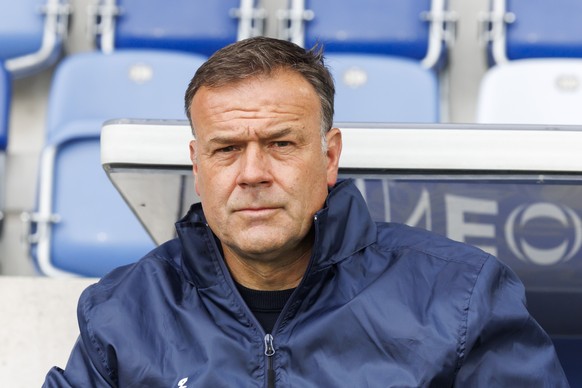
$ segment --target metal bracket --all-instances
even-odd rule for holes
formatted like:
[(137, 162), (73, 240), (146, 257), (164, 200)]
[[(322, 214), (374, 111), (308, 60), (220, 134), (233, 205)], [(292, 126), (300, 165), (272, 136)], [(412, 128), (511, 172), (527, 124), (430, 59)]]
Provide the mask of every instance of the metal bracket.
[[(51, 224), (59, 223), (61, 220), (61, 216), (57, 214), (49, 214), (47, 215), (35, 212), (21, 212), (20, 218), (23, 224), (22, 241), (25, 245), (35, 244), (39, 242), (41, 237), (42, 231), (38, 231), (43, 229), (42, 226), (46, 227)], [(35, 233), (32, 233), (33, 225), (35, 225), (36, 229)]]
[(278, 36), (280, 39), (289, 40), (303, 47), (304, 45), (304, 21), (310, 21), (314, 19), (315, 15), (312, 10), (303, 9), (302, 7), (295, 7), (291, 9), (281, 9), (277, 11), (276, 15), (278, 22)]
[(46, 4), (39, 7), (37, 11), (45, 16), (41, 47), (36, 52), (19, 57), (6, 60), (5, 64), (6, 68), (16, 77), (22, 77), (36, 72), (44, 64), (56, 60), (55, 54), (56, 54), (55, 48), (59, 47), (59, 43), (67, 37), (72, 8), (68, 3), (61, 3), (60, 0), (48, 0)]
[(243, 0), (240, 8), (234, 8), (230, 10), (230, 17), (237, 19), (239, 19), (239, 25), (237, 37), (237, 40), (241, 40), (252, 37), (264, 35), (265, 21), (267, 17), (267, 11), (263, 8), (253, 8), (251, 3), (247, 5)]
[(115, 0), (105, 0), (107, 1), (102, 1), (95, 5), (92, 5), (87, 8), (87, 18), (86, 29), (87, 39), (91, 41), (101, 40), (101, 50), (106, 53), (111, 53), (114, 49), (114, 33), (115, 19), (124, 13), (122, 8), (117, 6)]
[(482, 45), (484, 45), (495, 40), (498, 35), (503, 33), (505, 25), (514, 23), (516, 20), (516, 15), (511, 12), (506, 12), (502, 14), (491, 11), (493, 12), (480, 13), (478, 18), (479, 24), (479, 40)]

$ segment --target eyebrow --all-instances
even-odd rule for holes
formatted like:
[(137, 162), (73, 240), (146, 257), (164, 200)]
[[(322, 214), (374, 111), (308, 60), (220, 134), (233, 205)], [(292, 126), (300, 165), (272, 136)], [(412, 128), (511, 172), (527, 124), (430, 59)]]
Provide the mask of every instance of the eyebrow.
[[(292, 129), (288, 127), (278, 130), (270, 131), (265, 137), (260, 137), (260, 141), (268, 141), (286, 136), (292, 133)], [(229, 144), (236, 143), (239, 136), (235, 135), (234, 136), (226, 135), (221, 135), (219, 134), (209, 139), (207, 143), (224, 144)], [(303, 138), (298, 134), (297, 134), (298, 138)]]

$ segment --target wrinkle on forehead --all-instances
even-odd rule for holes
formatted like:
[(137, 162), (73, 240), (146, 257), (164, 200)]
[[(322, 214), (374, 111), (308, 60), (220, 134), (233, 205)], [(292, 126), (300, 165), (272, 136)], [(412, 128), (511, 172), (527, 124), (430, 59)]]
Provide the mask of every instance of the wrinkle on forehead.
[(283, 126), (294, 127), (301, 124), (301, 119), (302, 115), (298, 114), (286, 114), (282, 113), (276, 114), (262, 114), (256, 111), (249, 111), (234, 110), (226, 112), (217, 112), (215, 115), (207, 117), (204, 121), (199, 121), (197, 126), (203, 130), (208, 129), (215, 131), (221, 132), (225, 131), (234, 132), (250, 131), (251, 129), (266, 128), (272, 127), (279, 128)]
[(193, 124), (197, 132), (211, 129), (220, 131), (224, 130), (239, 131), (244, 127), (255, 128), (266, 126), (274, 126), (279, 128), (284, 125), (293, 126), (297, 123), (304, 126), (306, 117), (310, 117), (317, 121), (318, 127), (321, 120), (321, 112), (317, 95), (312, 86), (298, 74), (289, 72), (281, 73), (279, 77), (260, 77), (244, 80), (231, 85), (224, 85), (220, 87), (202, 87), (193, 98), (191, 111)]
[[(217, 105), (205, 111), (204, 116), (198, 116), (207, 126), (209, 123), (214, 130), (223, 131), (232, 131), (237, 132), (248, 131), (264, 128), (294, 127), (298, 125), (304, 127), (304, 119), (307, 112), (303, 105), (299, 104), (286, 104), (278, 104), (257, 106), (252, 108), (234, 107), (227, 109), (223, 106)], [(201, 129), (205, 126), (199, 120), (195, 120), (199, 122)], [(316, 121), (319, 123), (319, 116)]]

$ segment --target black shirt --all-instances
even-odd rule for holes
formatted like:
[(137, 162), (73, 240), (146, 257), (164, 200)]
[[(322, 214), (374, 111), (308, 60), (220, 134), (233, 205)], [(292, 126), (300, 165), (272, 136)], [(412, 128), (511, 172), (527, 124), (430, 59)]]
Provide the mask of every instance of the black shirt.
[(265, 291), (250, 289), (237, 283), (237, 287), (243, 299), (264, 329), (266, 333), (271, 333), (278, 317), (290, 296), (293, 293), (294, 289), (290, 289), (277, 291)]

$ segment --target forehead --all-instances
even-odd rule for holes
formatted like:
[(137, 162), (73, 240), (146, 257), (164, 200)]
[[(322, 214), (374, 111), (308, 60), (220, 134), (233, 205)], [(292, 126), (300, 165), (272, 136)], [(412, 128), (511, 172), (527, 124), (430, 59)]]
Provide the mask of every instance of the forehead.
[(257, 77), (219, 87), (201, 88), (194, 97), (191, 108), (191, 117), (197, 141), (206, 143), (216, 138), (226, 140), (260, 137), (270, 138), (282, 130), (292, 128), (294, 133), (304, 138), (319, 137), (321, 125), (321, 112), (319, 99), (315, 90), (299, 73), (288, 71), (267, 76)]
[(228, 113), (237, 114), (244, 112), (251, 116), (255, 114), (265, 114), (290, 113), (301, 111), (319, 116), (320, 102), (317, 93), (311, 84), (300, 73), (287, 69), (281, 69), (267, 75), (261, 75), (215, 87), (202, 86), (194, 96), (191, 105), (192, 121), (200, 121), (217, 114), (222, 114), (228, 116)]

